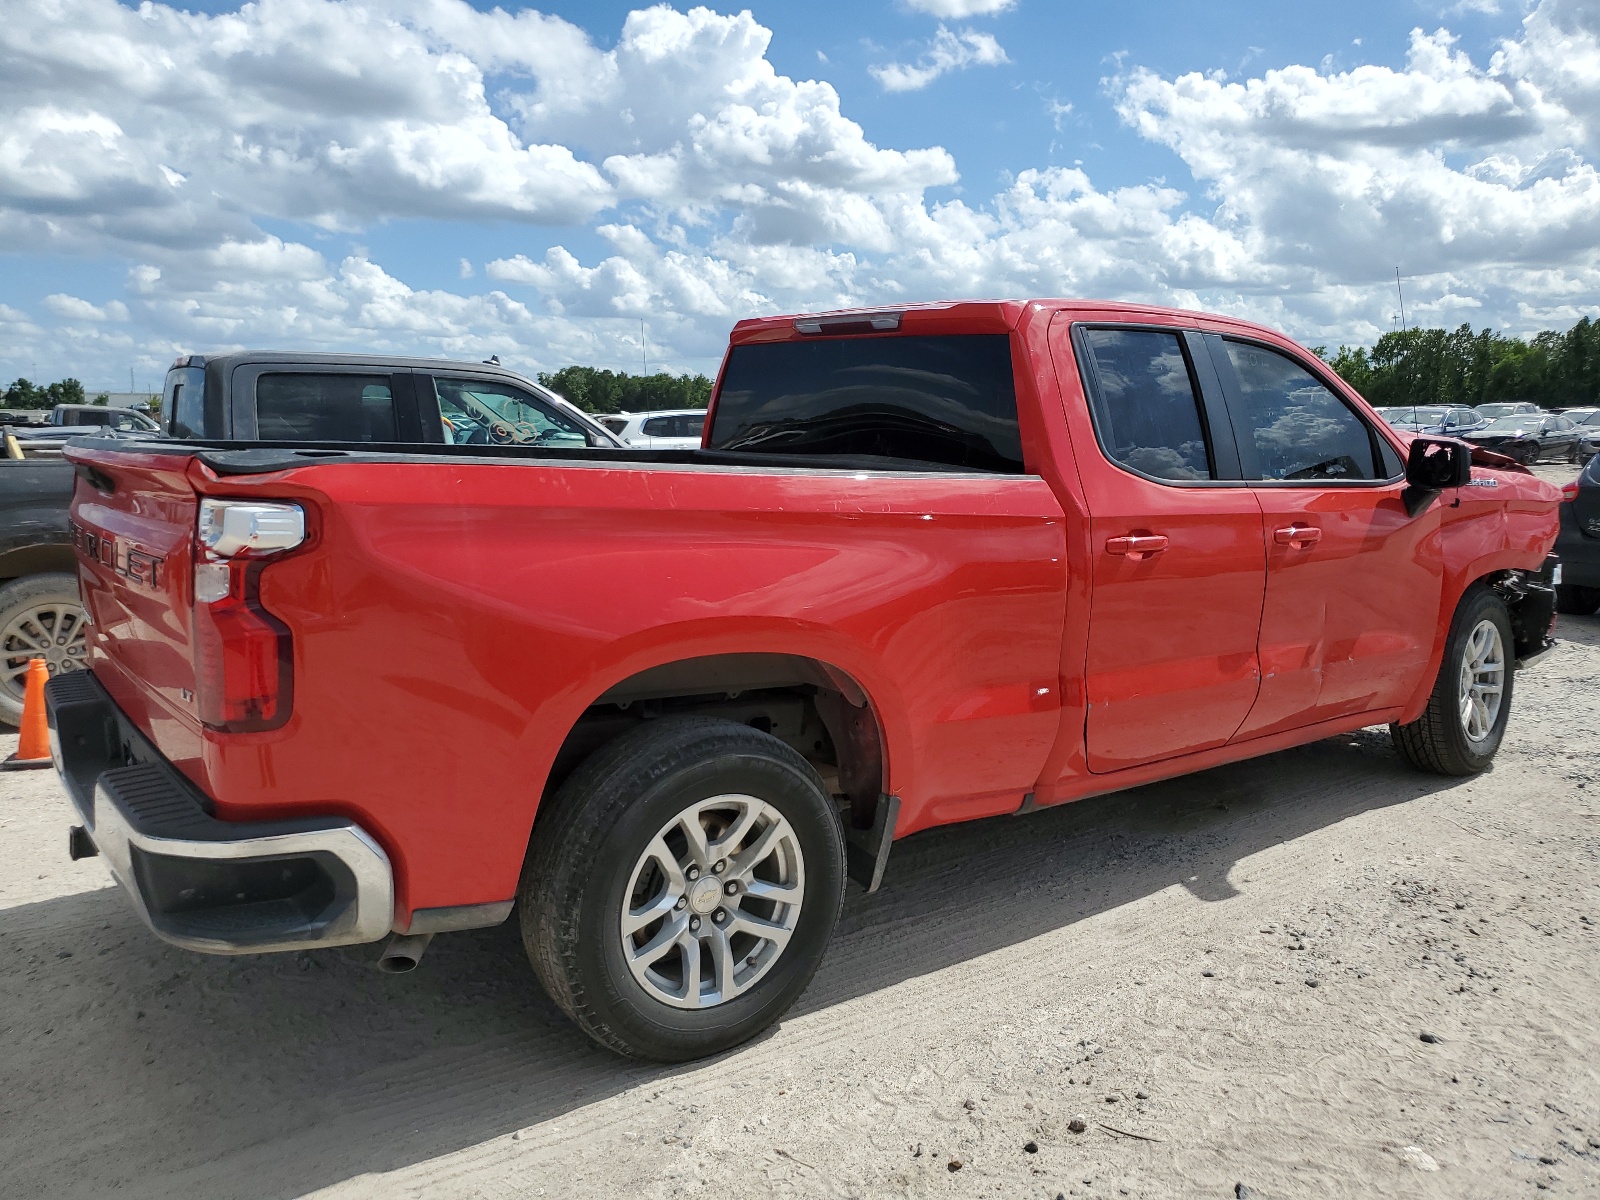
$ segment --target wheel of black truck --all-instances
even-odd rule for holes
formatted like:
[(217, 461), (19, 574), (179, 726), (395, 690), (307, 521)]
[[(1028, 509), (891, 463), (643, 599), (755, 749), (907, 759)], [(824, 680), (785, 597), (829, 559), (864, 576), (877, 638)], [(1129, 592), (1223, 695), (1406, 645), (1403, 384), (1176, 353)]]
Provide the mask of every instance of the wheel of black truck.
[(670, 1062), (696, 1058), (742, 1043), (780, 1018), (809, 983), (821, 959), (841, 908), (845, 878), (843, 833), (837, 811), (819, 776), (801, 755), (773, 736), (732, 722), (689, 717), (652, 720), (597, 751), (569, 777), (537, 821), (519, 897), (524, 944), (536, 972), (552, 998), (597, 1042), (624, 1054)]
[(1584, 616), (1593, 615), (1600, 610), (1600, 588), (1564, 584), (1557, 586), (1555, 606), (1558, 613)]
[(44, 658), (51, 674), (81, 669), (85, 666), (87, 626), (76, 577), (65, 573), (47, 573), (20, 578), (0, 587), (0, 720), (16, 726), (21, 720), (26, 675), (31, 658)]
[(1390, 725), (1393, 739), (1402, 756), (1419, 769), (1450, 776), (1472, 775), (1488, 768), (1502, 741), (1511, 706), (1515, 660), (1510, 617), (1502, 598), (1488, 587), (1478, 586), (1469, 591), (1456, 610), (1433, 691), (1422, 717), (1408, 725)]

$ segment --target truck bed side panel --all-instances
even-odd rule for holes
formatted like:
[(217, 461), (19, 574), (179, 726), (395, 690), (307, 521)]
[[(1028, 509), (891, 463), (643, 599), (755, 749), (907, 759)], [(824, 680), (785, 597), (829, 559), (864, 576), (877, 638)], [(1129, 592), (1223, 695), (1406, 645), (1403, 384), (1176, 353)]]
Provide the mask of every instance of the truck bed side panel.
[[(530, 826), (551, 760), (577, 717), (605, 690), (640, 670), (699, 655), (762, 651), (809, 655), (851, 674), (870, 696), (886, 733), (890, 789), (904, 798), (899, 831), (1016, 808), (1037, 776), (1059, 724), (1057, 687), (1065, 580), (1061, 510), (1047, 484), (1033, 477), (805, 471), (688, 470), (421, 461), (413, 463), (329, 463), (273, 475), (194, 480), (204, 493), (303, 501), (315, 516), (316, 544), (268, 567), (261, 577), (262, 603), (294, 632), (295, 712), (283, 730), (256, 736), (203, 735), (196, 778), (227, 820), (312, 812), (348, 815), (376, 834), (395, 861), (399, 909), (500, 901), (513, 895)], [(189, 734), (152, 731), (182, 751)]]

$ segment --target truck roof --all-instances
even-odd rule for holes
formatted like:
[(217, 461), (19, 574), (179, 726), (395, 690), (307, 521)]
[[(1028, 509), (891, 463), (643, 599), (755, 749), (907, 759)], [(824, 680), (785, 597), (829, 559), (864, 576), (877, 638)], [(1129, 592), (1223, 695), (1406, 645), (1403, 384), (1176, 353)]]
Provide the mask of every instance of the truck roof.
[(765, 341), (794, 336), (796, 322), (813, 320), (851, 332), (868, 332), (863, 325), (875, 318), (905, 317), (913, 327), (928, 333), (1002, 333), (1012, 331), (1029, 308), (1056, 311), (1112, 311), (1163, 322), (1201, 318), (1275, 341), (1284, 339), (1279, 331), (1226, 315), (1145, 304), (1093, 299), (1039, 298), (962, 300), (888, 305), (769, 316), (742, 320), (735, 324), (730, 340), (733, 344)]
[(306, 351), (233, 351), (222, 354), (196, 354), (183, 356), (174, 366), (202, 366), (224, 370), (243, 363), (284, 363), (298, 365), (328, 365), (447, 370), (500, 375), (525, 382), (529, 378), (515, 370), (497, 363), (385, 354)]

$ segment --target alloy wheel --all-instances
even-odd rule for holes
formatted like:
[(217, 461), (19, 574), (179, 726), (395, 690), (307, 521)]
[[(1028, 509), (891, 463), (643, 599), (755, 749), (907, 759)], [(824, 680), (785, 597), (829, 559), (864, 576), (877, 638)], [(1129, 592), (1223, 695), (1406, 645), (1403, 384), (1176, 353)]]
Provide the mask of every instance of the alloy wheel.
[(20, 703), (24, 696), (26, 676), (31, 658), (44, 658), (51, 675), (83, 669), (85, 665), (87, 621), (82, 607), (74, 603), (46, 602), (25, 609), (15, 615), (0, 633), (0, 686)]
[(1503, 638), (1499, 627), (1494, 621), (1486, 619), (1479, 622), (1468, 639), (1462, 658), (1460, 673), (1459, 702), (1462, 728), (1470, 742), (1480, 743), (1489, 738), (1496, 726), (1500, 712), (1505, 682), (1506, 660)]
[(723, 1004), (746, 992), (772, 969), (794, 933), (805, 897), (804, 860), (794, 828), (773, 805), (749, 795), (721, 795), (691, 804), (661, 828), (637, 859), (626, 890), (618, 927), (624, 957), (634, 978), (652, 998), (678, 1009), (704, 1009)]

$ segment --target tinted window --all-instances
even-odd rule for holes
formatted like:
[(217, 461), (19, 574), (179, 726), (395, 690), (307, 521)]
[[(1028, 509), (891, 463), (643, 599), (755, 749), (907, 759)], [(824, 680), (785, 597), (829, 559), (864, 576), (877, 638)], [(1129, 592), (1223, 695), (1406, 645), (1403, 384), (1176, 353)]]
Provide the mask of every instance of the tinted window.
[(627, 426), (627, 419), (620, 417), (602, 417), (598, 419), (602, 425), (613, 433), (618, 434), (623, 433)]
[(265, 440), (371, 442), (393, 442), (398, 439), (389, 376), (379, 375), (285, 373), (261, 375), (256, 384), (256, 408), (258, 436)]
[(512, 385), (494, 380), (440, 378), (433, 380), (447, 440), (457, 444), (535, 445), (553, 447), (588, 447), (589, 434), (582, 424), (550, 403)]
[(1092, 357), (1095, 426), (1102, 447), (1112, 459), (1140, 473), (1164, 479), (1199, 480), (1213, 477), (1199, 401), (1181, 341), (1178, 334), (1139, 330), (1089, 329), (1082, 334)]
[(655, 437), (665, 437), (676, 436), (672, 418), (664, 417), (656, 417), (645, 421), (641, 430), (646, 436)]
[(674, 436), (688, 438), (702, 438), (705, 424), (705, 415), (701, 414), (679, 415), (674, 420)]
[(877, 456), (1020, 474), (1023, 464), (1008, 338), (1005, 334), (822, 339), (737, 346), (730, 351), (709, 443), (715, 449), (781, 454)]
[(1248, 448), (1253, 445), (1259, 477), (1270, 480), (1337, 481), (1377, 478), (1372, 437), (1365, 423), (1326, 387), (1289, 357), (1262, 347), (1227, 340), (1226, 347), (1240, 386), (1239, 411), (1234, 414), (1236, 429)]
[(204, 371), (197, 368), (183, 368), (169, 372), (166, 383), (171, 393), (163, 398), (163, 412), (171, 414), (169, 427), (172, 435), (179, 438), (199, 438), (204, 436)]

